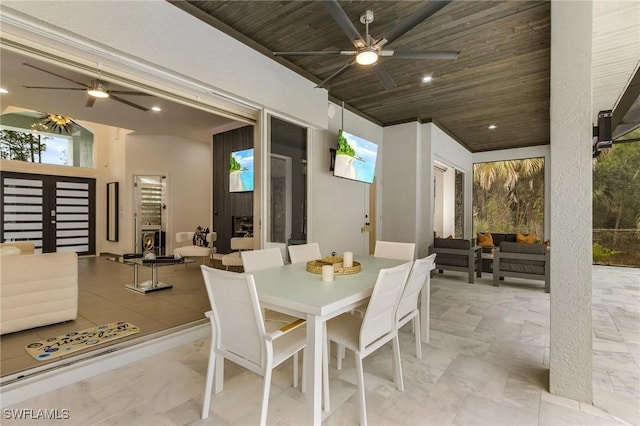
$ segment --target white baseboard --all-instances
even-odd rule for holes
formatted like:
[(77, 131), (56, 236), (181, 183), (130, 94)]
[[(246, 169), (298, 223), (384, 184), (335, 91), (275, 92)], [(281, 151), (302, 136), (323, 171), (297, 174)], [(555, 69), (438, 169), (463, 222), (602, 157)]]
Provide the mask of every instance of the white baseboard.
[(52, 364), (23, 372), (12, 378), (3, 378), (4, 383), (0, 385), (0, 407), (4, 408), (73, 383), (78, 382), (114, 369), (125, 366), (142, 359), (210, 336), (210, 326), (208, 322), (198, 324), (166, 334), (155, 337), (151, 336), (140, 343), (130, 343), (124, 342), (121, 347), (114, 346), (106, 348), (104, 353), (88, 353), (84, 359), (62, 361), (58, 364)]

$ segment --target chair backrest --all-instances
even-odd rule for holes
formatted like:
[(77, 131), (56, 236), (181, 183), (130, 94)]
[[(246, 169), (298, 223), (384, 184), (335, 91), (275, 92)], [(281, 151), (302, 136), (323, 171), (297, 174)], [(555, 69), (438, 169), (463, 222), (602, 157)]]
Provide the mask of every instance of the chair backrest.
[(322, 257), (318, 243), (310, 243), (306, 244), (296, 245), (291, 245), (288, 247), (290, 259), (292, 264), (298, 263), (305, 262), (312, 260), (320, 259)]
[(379, 273), (366, 311), (364, 315), (361, 327), (359, 343), (361, 351), (370, 344), (382, 336), (392, 331), (395, 326), (395, 315), (397, 304), (405, 285), (412, 266), (412, 262), (408, 262), (391, 268), (381, 269)]
[(240, 253), (242, 260), (244, 272), (251, 272), (262, 269), (279, 266), (283, 266), (284, 264), (280, 249), (276, 247), (272, 248), (257, 250), (253, 250), (243, 251)]
[(436, 254), (434, 253), (424, 258), (415, 260), (406, 284), (399, 302), (396, 314), (396, 320), (398, 321), (417, 309), (419, 294), (435, 260)]
[(187, 243), (192, 244), (193, 240), (194, 232), (177, 232), (175, 235), (176, 242), (180, 244)]
[(230, 241), (230, 246), (232, 250), (252, 250), (254, 247), (254, 237), (233, 237)]
[(280, 249), (283, 261), (286, 263), (287, 259), (287, 247), (286, 243), (274, 242), (265, 242), (264, 245), (265, 248), (272, 248), (276, 247), (276, 248)]
[(379, 257), (411, 261), (415, 259), (415, 243), (407, 243), (383, 241), (376, 241), (374, 253), (374, 257)]
[(254, 370), (263, 365), (263, 352), (266, 346), (265, 329), (253, 275), (249, 274), (229, 272), (201, 265), (204, 281), (214, 317), (215, 336), (214, 347), (216, 352), (246, 367)]

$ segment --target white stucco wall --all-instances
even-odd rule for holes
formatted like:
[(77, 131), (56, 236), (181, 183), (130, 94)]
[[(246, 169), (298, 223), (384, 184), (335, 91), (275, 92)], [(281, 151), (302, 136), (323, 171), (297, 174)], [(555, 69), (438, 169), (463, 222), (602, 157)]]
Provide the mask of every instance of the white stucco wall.
[(550, 100), (551, 130), (551, 207), (550, 222), (553, 238), (551, 254), (550, 335), (550, 393), (588, 403), (592, 403), (592, 323), (591, 319), (592, 263), (592, 238), (591, 234), (592, 206), (592, 149), (591, 110), (592, 2), (579, 2), (553, 1), (551, 5), (551, 96)]

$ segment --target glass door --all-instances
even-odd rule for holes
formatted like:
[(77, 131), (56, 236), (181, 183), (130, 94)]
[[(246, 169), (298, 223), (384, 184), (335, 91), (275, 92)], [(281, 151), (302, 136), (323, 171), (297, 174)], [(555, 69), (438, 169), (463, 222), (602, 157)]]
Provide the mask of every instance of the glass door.
[(269, 186), (268, 215), (267, 241), (265, 246), (278, 246), (285, 252), (286, 246), (293, 244), (302, 244), (307, 242), (307, 128), (270, 116), (270, 145), (268, 182)]
[(158, 255), (165, 255), (166, 243), (166, 178), (163, 176), (134, 176), (134, 244), (136, 253), (147, 253), (151, 252)]

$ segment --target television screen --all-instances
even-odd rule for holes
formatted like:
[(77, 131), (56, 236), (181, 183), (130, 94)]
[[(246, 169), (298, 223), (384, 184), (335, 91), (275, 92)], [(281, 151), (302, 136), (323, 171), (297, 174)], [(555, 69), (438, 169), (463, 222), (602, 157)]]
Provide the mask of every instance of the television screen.
[(230, 192), (240, 192), (253, 191), (254, 187), (254, 149), (248, 149), (244, 150), (232, 152), (230, 156), (230, 167), (229, 188)]
[(376, 144), (342, 130), (338, 131), (338, 146), (336, 153), (334, 168), (334, 176), (336, 176), (363, 182), (372, 183), (374, 178), (378, 146)]

